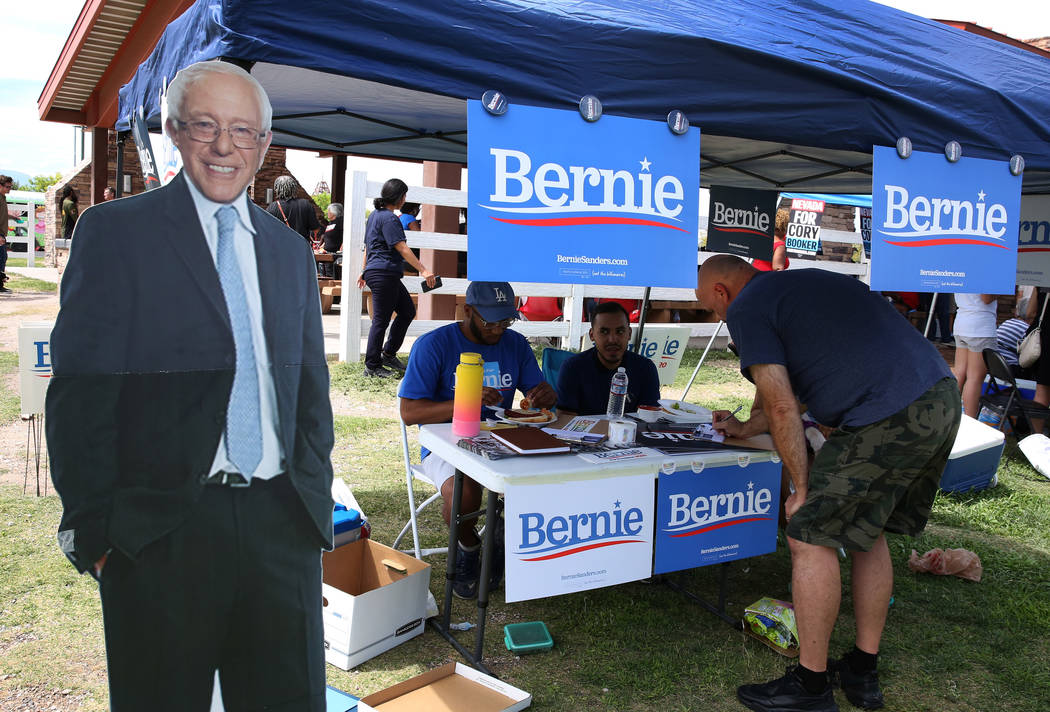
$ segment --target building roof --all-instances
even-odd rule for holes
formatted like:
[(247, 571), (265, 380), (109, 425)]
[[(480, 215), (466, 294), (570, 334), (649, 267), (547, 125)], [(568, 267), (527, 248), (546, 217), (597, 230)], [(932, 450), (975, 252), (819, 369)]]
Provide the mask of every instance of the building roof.
[(934, 20), (967, 32), (985, 37), (1035, 53), (1046, 58), (1050, 58), (1050, 46), (1050, 37), (1025, 40), (1019, 40), (974, 23), (966, 21), (940, 19)]
[(142, 59), (152, 50), (168, 23), (193, 4), (193, 0), (86, 0), (38, 100), (38, 110), (41, 120), (95, 126), (112, 126), (116, 121), (119, 88), (131, 78)]

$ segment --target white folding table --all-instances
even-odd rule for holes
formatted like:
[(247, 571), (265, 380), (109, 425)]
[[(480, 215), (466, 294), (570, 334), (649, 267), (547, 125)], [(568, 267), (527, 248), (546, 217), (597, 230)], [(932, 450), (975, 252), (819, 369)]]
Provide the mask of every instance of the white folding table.
[[(458, 437), (452, 434), (450, 423), (420, 426), (419, 443), (453, 466), (456, 470), (449, 531), (449, 552), (456, 552), (458, 523), (486, 516), (486, 522), (495, 522), (498, 495), (506, 492), (508, 484), (534, 484), (592, 480), (598, 483), (607, 478), (646, 474), (656, 477), (662, 465), (670, 461), (687, 467), (701, 461), (705, 468), (737, 466), (739, 457), (746, 453), (753, 463), (779, 461), (772, 450), (746, 450), (724, 449), (684, 454), (664, 454), (612, 463), (591, 463), (574, 454), (524, 456), (490, 460), (458, 446)], [(473, 654), (465, 648), (450, 633), (453, 568), (451, 555), (447, 564), (444, 601), (439, 619), (430, 619), (431, 624), (472, 665), (491, 674), (482, 662), (484, 635), (495, 532), (495, 527), (486, 525), (477, 598), (478, 620)], [(458, 507), (464, 474), (489, 490), (485, 510), (461, 514)], [(721, 567), (720, 603), (716, 606), (673, 584), (679, 590), (731, 624), (738, 624), (725, 613), (725, 563)], [(772, 448), (772, 441), (766, 436), (750, 442), (760, 447)]]

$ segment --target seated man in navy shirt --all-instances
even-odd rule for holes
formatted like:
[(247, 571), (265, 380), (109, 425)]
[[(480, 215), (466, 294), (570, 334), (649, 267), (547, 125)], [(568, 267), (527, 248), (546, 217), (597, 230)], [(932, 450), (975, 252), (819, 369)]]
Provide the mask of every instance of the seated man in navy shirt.
[(634, 412), (639, 405), (659, 406), (660, 388), (656, 366), (652, 361), (628, 350), (631, 332), (628, 314), (618, 302), (605, 302), (597, 306), (593, 312), (589, 334), (595, 346), (568, 359), (560, 369), (557, 386), (559, 413), (592, 415), (606, 413), (612, 376), (622, 365), (628, 376), (628, 391), (625, 412)]
[[(525, 337), (509, 328), (518, 317), (513, 290), (507, 282), (472, 282), (466, 291), (465, 318), (460, 322), (438, 328), (419, 338), (414, 345), (399, 389), (401, 418), (406, 425), (444, 423), (452, 421), (455, 374), (462, 352), (479, 353), (484, 361), (482, 401), (484, 405), (512, 408), (516, 390), (522, 391), (536, 408), (549, 408), (555, 405), (556, 393), (544, 380), (534, 354)], [(476, 597), (480, 563), (480, 540), (472, 522), (464, 522), (458, 528), (458, 546), (455, 555), (453, 593), (460, 598)], [(424, 449), (422, 467), (426, 476), (443, 495), (443, 519), (450, 521), (455, 469), (452, 465)], [(469, 477), (464, 477), (459, 512), (477, 511), (481, 503), (481, 486)], [(497, 525), (490, 590), (499, 584), (503, 571), (502, 524), (500, 519)]]

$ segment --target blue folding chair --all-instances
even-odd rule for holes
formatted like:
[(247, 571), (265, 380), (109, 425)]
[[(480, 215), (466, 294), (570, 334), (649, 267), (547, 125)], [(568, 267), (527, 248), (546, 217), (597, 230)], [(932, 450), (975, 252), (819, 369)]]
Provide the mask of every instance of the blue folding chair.
[(544, 379), (548, 383), (553, 387), (557, 387), (558, 379), (558, 375), (562, 366), (576, 352), (548, 347), (543, 349), (541, 357), (541, 368)]

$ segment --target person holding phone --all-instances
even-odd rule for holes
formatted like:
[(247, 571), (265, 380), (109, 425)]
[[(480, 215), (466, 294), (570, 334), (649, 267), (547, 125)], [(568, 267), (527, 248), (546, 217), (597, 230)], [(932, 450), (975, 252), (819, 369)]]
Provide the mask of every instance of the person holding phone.
[[(398, 216), (393, 213), (404, 205), (408, 187), (402, 180), (393, 177), (384, 184), (380, 197), (374, 200), (375, 209), (370, 215), (366, 225), (365, 254), (358, 286), (363, 289), (367, 285), (372, 295), (372, 320), (367, 343), (365, 359), (365, 375), (371, 377), (391, 377), (404, 372), (405, 366), (396, 356), (403, 342), (408, 328), (416, 312), (409, 293), (401, 281), (405, 261), (418, 271), (428, 287), (434, 287), (435, 275), (423, 265), (408, 247), (404, 229)], [(387, 329), (395, 311), (396, 316), (387, 336)]]

